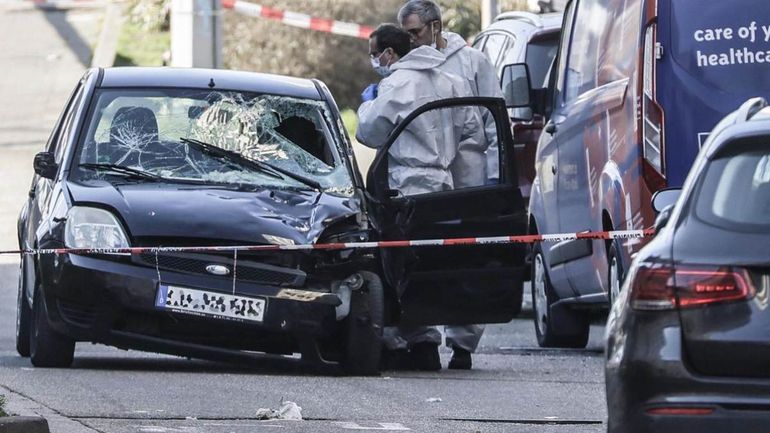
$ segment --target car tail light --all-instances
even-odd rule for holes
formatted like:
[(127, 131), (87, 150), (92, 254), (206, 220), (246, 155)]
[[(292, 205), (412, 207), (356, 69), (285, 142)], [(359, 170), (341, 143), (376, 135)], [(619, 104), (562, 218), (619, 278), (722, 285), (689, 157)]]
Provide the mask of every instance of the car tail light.
[(643, 152), (645, 163), (645, 177), (655, 190), (665, 187), (664, 112), (656, 100), (656, 64), (661, 54), (659, 46), (657, 42), (656, 25), (652, 24), (647, 29), (645, 35), (643, 67), (642, 122), (641, 129)]
[(685, 416), (698, 416), (709, 415), (714, 412), (714, 408), (700, 407), (658, 407), (649, 409), (646, 412), (651, 415)]
[(668, 310), (676, 308), (689, 308), (716, 303), (744, 300), (752, 297), (755, 291), (745, 270), (736, 268), (687, 268), (681, 267), (676, 269), (659, 267), (655, 268), (640, 266), (631, 277), (630, 286), (630, 295), (632, 308), (639, 310)]

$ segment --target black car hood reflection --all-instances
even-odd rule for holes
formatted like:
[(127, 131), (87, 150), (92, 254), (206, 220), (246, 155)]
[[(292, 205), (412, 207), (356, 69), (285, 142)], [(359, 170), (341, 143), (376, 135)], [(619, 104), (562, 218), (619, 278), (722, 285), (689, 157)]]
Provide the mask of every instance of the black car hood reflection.
[(340, 196), (316, 191), (265, 189), (254, 191), (243, 191), (205, 186), (153, 183), (112, 184), (105, 181), (90, 181), (86, 183), (70, 182), (66, 183), (75, 205), (107, 207), (117, 212), (128, 227), (129, 235), (134, 238), (148, 237), (214, 239), (234, 243), (262, 244), (271, 243), (262, 235), (270, 235), (290, 240), (297, 244), (314, 243), (329, 224), (360, 212), (360, 203), (356, 197)]

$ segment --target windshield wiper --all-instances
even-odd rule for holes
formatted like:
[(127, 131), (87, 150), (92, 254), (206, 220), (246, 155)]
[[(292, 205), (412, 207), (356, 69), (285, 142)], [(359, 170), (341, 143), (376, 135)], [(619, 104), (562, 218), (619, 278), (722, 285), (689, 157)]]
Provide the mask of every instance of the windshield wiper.
[(321, 191), (323, 186), (317, 181), (289, 171), (265, 162), (251, 159), (245, 157), (239, 153), (221, 148), (211, 144), (195, 139), (180, 137), (182, 142), (195, 146), (200, 150), (218, 157), (242, 164), (247, 166), (256, 168), (263, 172), (280, 179), (288, 177), (314, 189)]
[(161, 181), (167, 180), (164, 177), (145, 171), (125, 166), (114, 164), (92, 163), (82, 163), (77, 167), (99, 171), (103, 171), (126, 175), (127, 176), (137, 178), (144, 180)]

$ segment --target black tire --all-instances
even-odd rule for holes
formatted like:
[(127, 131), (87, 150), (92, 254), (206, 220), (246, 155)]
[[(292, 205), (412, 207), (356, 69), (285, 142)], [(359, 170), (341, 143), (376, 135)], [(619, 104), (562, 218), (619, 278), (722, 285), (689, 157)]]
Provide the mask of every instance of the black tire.
[[(559, 299), (551, 285), (540, 244), (536, 244), (533, 250), (531, 279), (535, 329), (539, 347), (580, 348), (585, 348), (588, 341), (590, 325), (585, 314), (565, 308), (551, 308)], [(557, 329), (553, 323), (568, 323), (572, 325), (566, 329)]]
[(352, 292), (351, 296), (349, 316), (345, 320), (346, 341), (343, 368), (348, 375), (378, 375), (382, 345), (382, 335), (384, 324), (384, 292), (381, 280), (375, 273), (360, 272), (365, 281), (361, 289)]
[(52, 329), (49, 322), (46, 308), (41, 291), (38, 289), (35, 294), (32, 311), (32, 325), (30, 331), (30, 356), (32, 364), (37, 367), (65, 368), (71, 366), (74, 357), (75, 341), (72, 339)]
[[(624, 269), (617, 240), (613, 240), (608, 251), (608, 293), (609, 307), (611, 309), (621, 289), (624, 277)], [(613, 273), (613, 267), (615, 268)]]
[(30, 335), (31, 317), (32, 313), (28, 302), (26, 298), (27, 286), (25, 275), (25, 262), (26, 258), (22, 256), (19, 269), (19, 278), (17, 300), (16, 341), (16, 349), (19, 355), (23, 357), (30, 357)]
[(521, 313), (523, 304), (523, 288), (524, 282), (523, 280), (519, 280), (515, 289), (513, 300), (513, 308), (512, 312), (515, 319)]

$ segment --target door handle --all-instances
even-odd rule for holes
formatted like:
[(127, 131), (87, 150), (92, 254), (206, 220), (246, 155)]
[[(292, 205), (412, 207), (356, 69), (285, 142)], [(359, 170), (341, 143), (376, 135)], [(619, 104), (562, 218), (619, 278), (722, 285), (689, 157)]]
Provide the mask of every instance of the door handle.
[(550, 122), (546, 125), (545, 130), (545, 132), (552, 135), (556, 133), (558, 131), (558, 127), (555, 123), (551, 122)]
[(557, 173), (557, 167), (556, 165), (552, 165), (551, 168), (552, 174), (556, 175), (555, 174)]

